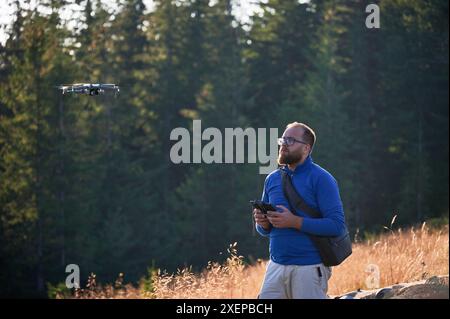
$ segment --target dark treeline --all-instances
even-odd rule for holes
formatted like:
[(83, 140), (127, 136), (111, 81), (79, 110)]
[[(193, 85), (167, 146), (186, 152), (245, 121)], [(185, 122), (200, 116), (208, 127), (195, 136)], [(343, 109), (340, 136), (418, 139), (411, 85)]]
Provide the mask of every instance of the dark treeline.
[[(177, 127), (192, 129), (192, 119), (202, 119), (202, 127), (278, 128), (280, 136), (287, 123), (294, 121), (307, 123), (317, 131), (318, 139), (313, 155), (314, 160), (333, 174), (338, 180), (347, 220), (353, 232), (377, 231), (397, 214), (399, 225), (413, 224), (433, 217), (448, 216), (448, 46), (448, 1), (397, 0), (375, 1), (351, 0), (344, 1), (318, 0), (308, 2), (269, 0), (247, 26), (236, 20), (233, 9), (240, 2), (228, 0), (208, 1), (193, 0), (159, 1), (150, 12), (141, 0), (118, 1), (119, 9), (113, 12), (99, 1), (62, 1), (40, 0), (40, 10), (28, 9), (17, 1), (7, 40), (0, 48), (0, 296), (45, 296), (46, 284), (64, 282), (66, 264), (80, 265), (82, 280), (92, 271), (101, 282), (110, 282), (124, 271), (126, 281), (136, 282), (151, 265), (172, 271), (187, 264), (201, 270), (209, 260), (222, 261), (229, 244), (238, 241), (238, 251), (250, 262), (268, 256), (267, 241), (254, 233), (249, 200), (260, 197), (265, 176), (259, 174), (259, 164), (172, 164), (169, 156), (171, 147), (170, 132)], [(122, 87), (119, 95), (88, 96), (62, 95), (53, 86), (73, 82), (116, 83)], [(366, 29), (366, 5), (376, 2), (380, 8), (380, 29)], [(75, 27), (67, 27), (60, 13), (74, 3), (82, 8)]]

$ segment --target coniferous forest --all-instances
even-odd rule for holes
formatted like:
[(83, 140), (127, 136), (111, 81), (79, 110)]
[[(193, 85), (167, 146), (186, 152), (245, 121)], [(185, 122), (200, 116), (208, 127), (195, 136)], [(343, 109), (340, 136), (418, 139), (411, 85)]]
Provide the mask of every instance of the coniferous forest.
[[(287, 123), (298, 121), (310, 125), (318, 136), (312, 157), (314, 161), (332, 173), (338, 181), (347, 221), (353, 235), (380, 231), (397, 215), (396, 225), (406, 226), (437, 218), (448, 218), (449, 210), (449, 88), (448, 0), (277, 0), (253, 1), (257, 9), (246, 19), (237, 18), (245, 0), (181, 0), (153, 1), (151, 6), (144, 0), (48, 0), (26, 1), (1, 1), (0, 11), (11, 10), (10, 21), (0, 27), (6, 37), (0, 46), (0, 295), (10, 297), (46, 296), (47, 285), (65, 282), (67, 264), (78, 264), (83, 280), (93, 271), (102, 282), (111, 282), (122, 272), (128, 282), (136, 282), (153, 267), (174, 271), (186, 265), (201, 270), (210, 261), (223, 261), (229, 244), (237, 241), (239, 253), (250, 263), (268, 256), (268, 240), (255, 233), (249, 200), (261, 197), (265, 175), (259, 173), (260, 162), (175, 164), (170, 160), (171, 131), (179, 126), (192, 132), (193, 120), (201, 120), (202, 129), (249, 128), (277, 128), (280, 137)], [(120, 93), (95, 96), (62, 93), (55, 85), (77, 83), (114, 83), (120, 85)], [(371, 3), (379, 5), (380, 28), (366, 27), (366, 7)]]

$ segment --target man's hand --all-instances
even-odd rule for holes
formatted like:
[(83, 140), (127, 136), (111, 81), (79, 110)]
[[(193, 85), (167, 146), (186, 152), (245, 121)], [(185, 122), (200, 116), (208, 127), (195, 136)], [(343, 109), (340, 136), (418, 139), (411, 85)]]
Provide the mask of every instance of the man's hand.
[(255, 222), (263, 228), (268, 231), (271, 227), (270, 223), (267, 218), (260, 210), (255, 208), (253, 211), (254, 217)]
[(277, 205), (277, 207), (281, 208), (283, 212), (277, 212), (269, 211), (267, 214), (267, 218), (271, 224), (275, 227), (280, 228), (294, 228), (298, 230), (300, 230), (302, 225), (303, 220), (304, 219), (300, 217), (293, 214), (285, 207), (281, 205)]

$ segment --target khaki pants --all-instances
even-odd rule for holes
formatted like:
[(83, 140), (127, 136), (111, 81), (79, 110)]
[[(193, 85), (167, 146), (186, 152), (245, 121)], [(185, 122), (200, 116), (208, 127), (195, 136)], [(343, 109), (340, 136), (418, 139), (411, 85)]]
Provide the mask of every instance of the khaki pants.
[(261, 299), (328, 299), (327, 293), (328, 287), (328, 281), (331, 276), (331, 268), (321, 264), (301, 266), (299, 265), (284, 265), (278, 264), (269, 260), (266, 271), (265, 277), (258, 298)]

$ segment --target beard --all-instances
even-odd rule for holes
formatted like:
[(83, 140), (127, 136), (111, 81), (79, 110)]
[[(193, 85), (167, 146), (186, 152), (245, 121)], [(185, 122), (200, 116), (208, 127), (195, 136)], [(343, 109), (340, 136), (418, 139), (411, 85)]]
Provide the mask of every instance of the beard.
[(297, 152), (288, 152), (290, 151), (282, 152), (280, 150), (278, 158), (278, 164), (281, 165), (289, 165), (294, 164), (300, 162), (303, 158), (303, 156), (300, 150)]

